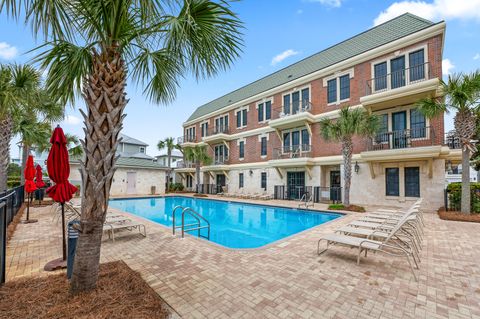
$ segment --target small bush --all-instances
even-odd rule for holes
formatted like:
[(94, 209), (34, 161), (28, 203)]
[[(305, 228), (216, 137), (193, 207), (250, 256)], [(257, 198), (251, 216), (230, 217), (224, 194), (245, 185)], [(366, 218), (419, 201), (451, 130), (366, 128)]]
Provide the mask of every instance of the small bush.
[(184, 185), (181, 183), (171, 183), (169, 186), (169, 191), (172, 192), (179, 191), (183, 191), (184, 189)]
[[(460, 210), (461, 204), (461, 182), (450, 183), (447, 187), (447, 191), (449, 202), (449, 209), (456, 210)], [(471, 195), (471, 211), (475, 213), (480, 213), (480, 183), (476, 182), (470, 183)]]
[(329, 210), (340, 210), (356, 212), (366, 212), (365, 208), (361, 206), (355, 205), (346, 206), (342, 204), (330, 204), (328, 207)]
[(14, 177), (12, 178), (8, 178), (7, 181), (7, 188), (13, 188), (21, 185), (20, 177)]

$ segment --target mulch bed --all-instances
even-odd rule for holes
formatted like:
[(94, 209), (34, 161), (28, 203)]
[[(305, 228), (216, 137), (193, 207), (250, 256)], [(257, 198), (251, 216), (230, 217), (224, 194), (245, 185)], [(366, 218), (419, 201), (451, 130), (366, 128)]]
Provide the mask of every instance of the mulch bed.
[(0, 317), (13, 319), (18, 318), (131, 318), (169, 318), (169, 312), (165, 303), (158, 294), (149, 287), (139, 274), (131, 269), (122, 261), (100, 264), (100, 273), (97, 288), (91, 292), (83, 293), (73, 296), (69, 294), (69, 283), (64, 272), (56, 275), (16, 280), (6, 283), (0, 290)]
[(445, 220), (457, 221), (470, 222), (475, 222), (480, 223), (480, 214), (466, 214), (456, 211), (446, 211), (442, 209), (437, 212), (440, 218), (440, 219)]
[(19, 224), (23, 216), (23, 212), (24, 212), (26, 208), (26, 204), (23, 204), (7, 228), (7, 233), (6, 238), (7, 236), (7, 242), (10, 240), (14, 233), (18, 224)]

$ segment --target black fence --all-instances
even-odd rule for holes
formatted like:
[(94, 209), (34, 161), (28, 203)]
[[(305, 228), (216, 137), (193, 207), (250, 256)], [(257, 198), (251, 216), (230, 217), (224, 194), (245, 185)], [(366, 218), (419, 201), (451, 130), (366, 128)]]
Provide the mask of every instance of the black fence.
[(316, 203), (341, 203), (342, 199), (342, 187), (334, 187), (306, 186), (300, 187), (298, 186), (290, 187), (283, 185), (274, 185), (274, 199), (287, 200), (298, 200), (302, 198), (305, 193), (308, 199), (312, 193), (313, 195), (313, 201)]
[(214, 184), (200, 184), (198, 188), (197, 193), (204, 194), (209, 194), (214, 195), (219, 193), (223, 193), (227, 191), (227, 186), (225, 186)]
[(6, 242), (7, 228), (19, 210), (23, 202), (24, 198), (24, 186), (18, 186), (18, 187), (8, 190), (4, 192), (0, 193), (0, 285), (5, 282), (6, 264)]

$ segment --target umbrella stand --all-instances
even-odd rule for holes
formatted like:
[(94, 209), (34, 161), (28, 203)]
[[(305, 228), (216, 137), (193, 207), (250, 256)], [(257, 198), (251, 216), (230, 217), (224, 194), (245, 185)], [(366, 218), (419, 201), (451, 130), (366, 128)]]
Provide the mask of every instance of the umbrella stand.
[(47, 271), (54, 271), (54, 270), (67, 268), (66, 247), (66, 243), (65, 224), (64, 203), (61, 203), (62, 226), (62, 250), (63, 250), (62, 254), (62, 258), (58, 258), (50, 261), (44, 266), (44, 270)]
[(29, 212), (30, 204), (33, 199), (33, 197), (32, 193), (28, 193), (27, 204), (27, 213), (26, 220), (24, 220), (20, 223), (26, 224), (39, 222), (38, 221), (37, 219), (30, 219), (29, 216)]

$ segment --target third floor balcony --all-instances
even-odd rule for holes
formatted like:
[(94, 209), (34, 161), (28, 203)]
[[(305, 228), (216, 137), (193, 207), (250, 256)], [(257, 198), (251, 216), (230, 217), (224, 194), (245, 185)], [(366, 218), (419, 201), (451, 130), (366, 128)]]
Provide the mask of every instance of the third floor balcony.
[(376, 134), (373, 138), (367, 139), (367, 151), (378, 151), (400, 149), (438, 145), (433, 127), (419, 127), (421, 128), (416, 128), (392, 131), (385, 132)]
[(286, 129), (298, 126), (307, 123), (309, 124), (314, 122), (314, 117), (312, 113), (312, 105), (310, 101), (306, 100), (299, 100), (297, 101), (293, 101), (291, 104), (282, 106), (273, 110), (272, 118), (269, 122), (269, 126), (276, 129)]
[(177, 138), (177, 143), (181, 145), (188, 146), (188, 144), (194, 144), (198, 142), (197, 137), (194, 135), (186, 135)]
[(206, 132), (204, 132), (204, 136), (202, 138), (204, 142), (209, 143), (217, 143), (228, 140), (230, 132), (228, 126), (216, 126), (206, 130)]
[(286, 159), (303, 158), (312, 156), (312, 149), (310, 144), (304, 144), (300, 145), (294, 145), (286, 146), (279, 148), (274, 148), (272, 154), (273, 160)]

